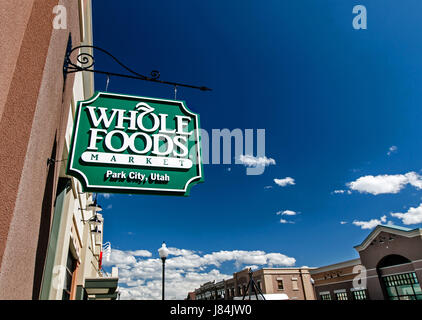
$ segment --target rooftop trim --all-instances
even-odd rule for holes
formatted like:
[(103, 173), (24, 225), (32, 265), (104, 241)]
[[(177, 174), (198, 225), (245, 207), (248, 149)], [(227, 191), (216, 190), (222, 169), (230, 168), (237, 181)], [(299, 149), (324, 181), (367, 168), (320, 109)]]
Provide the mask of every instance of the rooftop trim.
[(366, 249), (369, 245), (378, 235), (380, 233), (383, 231), (394, 234), (410, 238), (417, 236), (422, 236), (422, 229), (418, 228), (412, 229), (404, 227), (392, 225), (382, 225), (380, 224), (375, 227), (372, 231), (364, 240), (361, 244), (354, 246), (355, 249), (359, 252)]
[(394, 225), (388, 225), (380, 224), (380, 226), (384, 227), (389, 228), (405, 231), (410, 231), (415, 229), (412, 229), (400, 226)]
[(329, 265), (324, 266), (310, 270), (311, 275), (315, 274), (330, 271), (338, 269), (352, 266), (361, 264), (361, 262), (360, 258), (356, 258), (358, 259), (354, 259), (341, 262)]

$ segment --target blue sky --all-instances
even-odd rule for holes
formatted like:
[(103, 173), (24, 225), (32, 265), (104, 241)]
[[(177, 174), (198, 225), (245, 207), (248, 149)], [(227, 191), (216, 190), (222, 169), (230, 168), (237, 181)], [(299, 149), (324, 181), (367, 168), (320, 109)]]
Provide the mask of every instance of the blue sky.
[[(186, 289), (207, 279), (223, 277), (254, 263), (242, 258), (248, 251), (250, 256), (277, 253), (294, 258), (296, 266), (319, 266), (358, 257), (353, 247), (361, 242), (370, 231), (352, 222), (367, 222), (373, 219), (413, 228), (420, 227), (422, 208), (417, 209), (422, 202), (421, 156), (422, 46), (419, 34), (422, 26), (420, 1), (328, 1), (126, 1), (93, 0), (94, 44), (109, 51), (139, 73), (148, 74), (152, 70), (160, 70), (162, 79), (207, 86), (214, 90), (208, 93), (179, 87), (177, 99), (185, 100), (191, 110), (200, 114), (202, 127), (210, 132), (214, 129), (266, 129), (266, 157), (275, 161), (261, 176), (247, 175), (245, 165), (204, 165), (205, 183), (193, 187), (189, 197), (126, 195), (99, 196), (105, 220), (104, 240), (118, 250), (108, 266), (117, 265), (123, 269), (121, 286), (127, 288), (126, 298), (152, 298), (160, 296), (155, 277), (137, 271), (136, 264), (157, 266), (157, 250), (163, 240), (173, 249), (174, 258), (191, 260), (222, 251), (236, 252), (235, 257), (184, 268), (181, 262), (176, 278)], [(171, 99), (174, 94), (172, 87), (121, 78), (111, 78), (108, 91)], [(362, 3), (367, 9), (367, 30), (354, 30), (352, 7)], [(98, 69), (123, 72), (99, 53), (95, 63)], [(95, 75), (95, 90), (105, 90), (105, 76)], [(288, 177), (294, 178), (295, 185), (279, 186), (273, 180)], [(188, 281), (187, 268), (198, 277)], [(294, 211), (297, 215), (276, 214), (286, 210)], [(260, 267), (276, 262), (267, 257), (267, 264), (254, 264)], [(420, 223), (403, 224), (413, 217)], [(402, 219), (390, 213), (408, 213)], [(281, 218), (292, 223), (280, 223)]]

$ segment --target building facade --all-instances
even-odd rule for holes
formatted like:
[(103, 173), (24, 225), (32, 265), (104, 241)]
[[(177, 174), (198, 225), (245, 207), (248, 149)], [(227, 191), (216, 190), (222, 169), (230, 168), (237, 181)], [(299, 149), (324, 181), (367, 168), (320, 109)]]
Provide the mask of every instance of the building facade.
[(223, 300), (224, 298), (225, 286), (225, 281), (223, 280), (218, 282), (213, 281), (207, 282), (200, 286), (200, 288), (196, 289), (195, 289), (193, 297), (197, 300)]
[(378, 225), (366, 238), (363, 242), (355, 247), (359, 255), (358, 259), (343, 262), (310, 270), (315, 283), (316, 296), (320, 300), (362, 300), (366, 299), (377, 300), (422, 300), (422, 293), (420, 284), (422, 280), (422, 229), (412, 229), (389, 225)]
[(365, 287), (359, 288), (354, 288), (353, 281), (360, 273), (361, 267), (361, 263), (360, 259), (354, 259), (318, 268), (310, 271), (315, 282), (315, 291), (317, 299), (322, 300), (352, 300), (367, 299), (368, 295)]
[(0, 54), (3, 60), (0, 69), (0, 173), (2, 180), (0, 187), (0, 198), (2, 202), (0, 209), (0, 299), (86, 299), (99, 298), (116, 299), (117, 273), (107, 277), (101, 266), (102, 261), (103, 219), (93, 202), (93, 194), (82, 192), (81, 183), (65, 174), (75, 111), (77, 102), (92, 97), (94, 90), (93, 74), (86, 73), (64, 74), (64, 62), (66, 54), (71, 48), (84, 44), (93, 44), (91, 0), (29, 0), (23, 1), (5, 0), (0, 2)]
[(187, 297), (186, 296), (185, 300), (196, 300), (195, 291), (191, 291), (193, 292), (188, 292)]
[[(256, 299), (255, 291), (259, 295), (258, 299), (260, 299), (259, 291), (260, 289), (266, 300), (314, 300), (315, 298), (313, 285), (310, 273), (310, 268), (302, 267), (304, 268), (264, 268), (252, 272), (252, 277), (259, 290), (253, 289), (251, 297)], [(231, 300), (241, 300), (245, 294), (245, 299), (249, 299), (249, 290), (248, 292), (250, 278), (248, 268), (241, 271), (234, 273), (232, 278), (218, 282), (208, 282), (200, 286), (195, 292), (196, 300), (216, 300), (220, 299)]]
[[(359, 255), (359, 258), (316, 268), (263, 268), (252, 273), (253, 280), (266, 299), (289, 300), (414, 300), (422, 300), (422, 291), (421, 287), (422, 275), (422, 228), (412, 229), (391, 225), (379, 225), (355, 248)], [(235, 300), (242, 299), (244, 294), (248, 297), (249, 271), (247, 269), (234, 273), (232, 278), (217, 283), (213, 282), (206, 283), (195, 290), (196, 299), (218, 299)], [(224, 283), (224, 296), (221, 296), (221, 283)]]

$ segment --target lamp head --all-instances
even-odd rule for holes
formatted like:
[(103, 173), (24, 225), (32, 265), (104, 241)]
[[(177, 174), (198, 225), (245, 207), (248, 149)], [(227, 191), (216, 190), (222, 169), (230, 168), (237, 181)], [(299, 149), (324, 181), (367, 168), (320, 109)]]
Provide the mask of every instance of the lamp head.
[(163, 242), (162, 247), (158, 249), (159, 255), (162, 260), (165, 260), (167, 257), (169, 253), (169, 251), (166, 246), (165, 242)]
[(94, 226), (96, 227), (92, 230), (91, 231), (92, 233), (97, 234), (101, 234), (101, 230), (97, 227), (99, 226)]
[(89, 210), (96, 212), (98, 212), (102, 211), (102, 207), (98, 204), (96, 199), (89, 205), (88, 205), (86, 209)]
[(99, 218), (97, 214), (95, 214), (95, 215), (91, 217), (88, 221), (89, 224), (96, 226), (101, 225), (102, 221)]

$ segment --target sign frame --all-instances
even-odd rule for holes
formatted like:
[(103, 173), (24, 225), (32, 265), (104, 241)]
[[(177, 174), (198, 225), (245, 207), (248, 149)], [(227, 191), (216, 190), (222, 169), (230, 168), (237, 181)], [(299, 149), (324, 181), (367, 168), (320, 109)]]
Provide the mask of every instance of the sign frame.
[[(200, 122), (199, 115), (191, 111), (186, 105), (185, 101), (154, 98), (124, 94), (119, 94), (107, 92), (96, 91), (92, 97), (86, 100), (78, 101), (75, 114), (72, 135), (70, 143), (66, 174), (75, 177), (81, 184), (84, 192), (112, 193), (133, 194), (148, 194), (165, 195), (188, 196), (193, 185), (204, 182), (203, 165), (201, 155)], [(138, 186), (132, 187), (105, 185), (92, 184), (84, 172), (75, 167), (74, 162), (80, 160), (75, 158), (77, 142), (82, 111), (84, 107), (92, 103), (101, 97), (107, 97), (107, 96), (116, 98), (129, 99), (138, 99), (144, 101), (148, 101), (152, 103), (164, 103), (172, 105), (179, 108), (184, 113), (192, 117), (195, 123), (194, 128), (195, 140), (193, 140), (196, 147), (195, 153), (197, 163), (193, 164), (197, 167), (198, 174), (187, 181), (182, 189), (145, 187)]]

